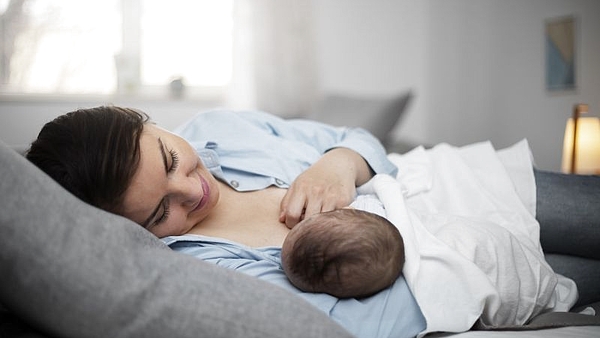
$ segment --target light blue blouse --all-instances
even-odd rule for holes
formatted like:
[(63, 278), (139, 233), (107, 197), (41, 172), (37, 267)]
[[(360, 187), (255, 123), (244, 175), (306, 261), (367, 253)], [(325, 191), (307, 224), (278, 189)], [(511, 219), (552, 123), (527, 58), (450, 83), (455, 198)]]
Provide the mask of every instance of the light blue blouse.
[(210, 237), (194, 235), (185, 235), (168, 237), (161, 239), (174, 250), (226, 268), (235, 270), (271, 283), (289, 291), (295, 294), (325, 313), (349, 332), (358, 338), (405, 338), (414, 337), (426, 328), (426, 321), (402, 274), (392, 286), (372, 296), (361, 299), (341, 299), (322, 293), (309, 293), (300, 291), (291, 284), (284, 273), (281, 263), (281, 249), (277, 247), (251, 248), (228, 240)]
[[(376, 138), (363, 129), (335, 127), (307, 120), (285, 120), (263, 112), (252, 111), (236, 112), (224, 110), (216, 110), (199, 114), (174, 131), (192, 144), (211, 173), (238, 191), (260, 190), (271, 185), (287, 188), (295, 178), (330, 149), (344, 147), (352, 149), (359, 153), (376, 173), (396, 174), (397, 169), (387, 158), (385, 150)], [(405, 281), (402, 276), (389, 288), (373, 296), (362, 299), (347, 299), (341, 300), (326, 294), (303, 293), (290, 284), (281, 267), (280, 247), (250, 248), (227, 240), (202, 236), (185, 235), (168, 237), (163, 239), (172, 249), (224, 267), (242, 272), (270, 282), (296, 294), (323, 311), (357, 337), (373, 338), (378, 337), (413, 337), (425, 329), (425, 320)]]
[(213, 175), (227, 183), (233, 188), (239, 191), (261, 190), (271, 185), (286, 188), (293, 182), (295, 178), (329, 150), (339, 147), (346, 147), (359, 153), (376, 173), (396, 174), (397, 168), (387, 159), (385, 149), (375, 137), (363, 129), (336, 127), (308, 120), (286, 120), (260, 111), (245, 111), (237, 112), (225, 110), (215, 110), (197, 114), (194, 118), (173, 131), (191, 143)]

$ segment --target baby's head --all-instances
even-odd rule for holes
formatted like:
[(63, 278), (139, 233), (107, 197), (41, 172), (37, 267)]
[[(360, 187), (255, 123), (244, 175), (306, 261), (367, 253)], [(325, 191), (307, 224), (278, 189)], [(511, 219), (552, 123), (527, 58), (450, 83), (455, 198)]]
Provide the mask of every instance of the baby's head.
[(402, 238), (397, 228), (386, 219), (375, 214), (355, 209), (340, 209), (313, 215), (297, 224), (288, 234), (282, 247), (282, 265), (291, 283), (301, 290), (309, 292), (327, 293), (340, 298), (359, 298), (369, 296), (393, 284), (400, 274), (404, 263), (404, 247)]

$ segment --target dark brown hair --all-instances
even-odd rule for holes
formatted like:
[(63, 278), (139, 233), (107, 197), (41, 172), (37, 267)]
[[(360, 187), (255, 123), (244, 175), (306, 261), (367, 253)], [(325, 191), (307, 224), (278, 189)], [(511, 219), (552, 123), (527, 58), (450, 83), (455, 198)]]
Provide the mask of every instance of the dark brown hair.
[(359, 298), (371, 295), (393, 284), (400, 274), (404, 263), (404, 245), (401, 235), (395, 226), (385, 218), (369, 212), (353, 209), (340, 209), (311, 216), (295, 226), (288, 235), (282, 249), (282, 265), (291, 283), (302, 290), (310, 292), (324, 292), (340, 298)]
[(26, 154), (27, 158), (70, 192), (85, 202), (113, 213), (119, 213), (124, 193), (129, 185), (138, 167), (140, 157), (139, 142), (144, 124), (150, 120), (147, 115), (132, 109), (113, 106), (103, 106), (95, 108), (80, 109), (58, 117), (44, 126)]

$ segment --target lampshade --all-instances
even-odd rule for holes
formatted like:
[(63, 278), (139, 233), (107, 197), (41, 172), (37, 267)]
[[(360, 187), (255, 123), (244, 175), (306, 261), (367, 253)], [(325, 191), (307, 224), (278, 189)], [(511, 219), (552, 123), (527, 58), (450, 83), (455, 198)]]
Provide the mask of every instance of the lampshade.
[[(600, 119), (595, 117), (579, 117), (577, 125), (577, 133), (575, 165), (575, 173), (580, 174), (600, 174)], [(569, 118), (566, 126), (563, 146), (562, 171), (566, 173), (571, 173), (571, 163), (573, 154), (573, 139), (574, 127), (573, 118)]]

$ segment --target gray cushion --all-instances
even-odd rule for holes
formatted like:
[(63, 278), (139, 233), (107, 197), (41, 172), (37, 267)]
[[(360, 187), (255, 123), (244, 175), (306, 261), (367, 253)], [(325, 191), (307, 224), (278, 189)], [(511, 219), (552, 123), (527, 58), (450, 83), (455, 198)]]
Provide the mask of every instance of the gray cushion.
[(4, 144), (0, 144), (0, 247), (0, 267), (1, 275), (0, 302), (9, 312), (40, 332), (50, 336), (63, 337), (332, 337), (350, 337), (347, 333), (322, 313), (300, 299), (270, 284), (232, 271), (226, 270), (172, 251), (136, 224), (84, 204), (68, 193), (34, 166)]
[(545, 256), (547, 261), (551, 266), (555, 272), (570, 278), (576, 282), (578, 289), (579, 297), (574, 307), (582, 306), (600, 301), (600, 260), (591, 259), (587, 258), (568, 255), (556, 254), (546, 254)]
[(323, 100), (317, 104), (314, 110), (308, 117), (311, 119), (337, 126), (361, 127), (369, 131), (385, 145), (388, 140), (389, 134), (402, 117), (412, 96), (411, 92), (405, 92), (392, 97), (383, 97), (379, 98), (354, 96), (345, 94), (332, 94), (325, 96)]

